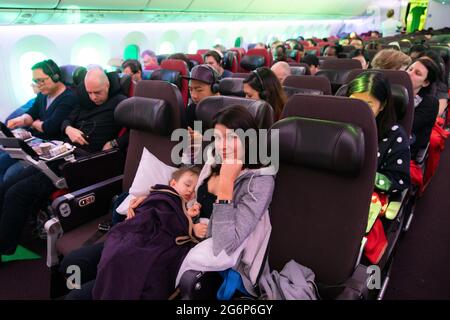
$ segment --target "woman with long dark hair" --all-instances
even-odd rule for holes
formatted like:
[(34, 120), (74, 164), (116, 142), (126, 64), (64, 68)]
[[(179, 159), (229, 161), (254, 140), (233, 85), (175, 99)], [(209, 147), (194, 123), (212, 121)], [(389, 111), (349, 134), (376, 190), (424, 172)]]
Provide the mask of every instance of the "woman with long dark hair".
[(373, 111), (376, 121), (378, 133), (378, 164), (375, 185), (378, 190), (388, 193), (396, 193), (408, 188), (410, 181), (409, 163), (410, 164), (409, 140), (405, 131), (401, 126), (397, 124), (397, 117), (394, 104), (392, 104), (390, 84), (388, 80), (381, 72), (370, 71), (361, 74), (352, 81), (351, 81), (347, 92), (347, 96), (365, 101)]
[(414, 103), (415, 107), (414, 114), (414, 118), (412, 130), (414, 137), (414, 141), (411, 147), (411, 158), (415, 160), (420, 149), (426, 148), (430, 138), (431, 131), (435, 123), (439, 108), (439, 102), (434, 95), (435, 88), (434, 85), (439, 77), (439, 70), (436, 64), (429, 58), (422, 57), (412, 62), (412, 64), (406, 69), (411, 79), (414, 93)]
[(272, 70), (266, 67), (260, 67), (250, 73), (244, 81), (244, 90), (246, 97), (255, 100), (263, 100), (269, 103), (272, 107), (274, 109), (275, 121), (279, 120), (283, 109), (287, 99), (280, 82)]

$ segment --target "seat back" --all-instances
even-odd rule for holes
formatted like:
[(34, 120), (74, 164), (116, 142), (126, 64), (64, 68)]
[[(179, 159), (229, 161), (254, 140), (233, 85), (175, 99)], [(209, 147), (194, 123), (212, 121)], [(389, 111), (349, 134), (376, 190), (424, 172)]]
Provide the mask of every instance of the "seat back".
[(212, 96), (204, 99), (197, 105), (196, 114), (198, 120), (202, 121), (203, 129), (207, 129), (212, 127), (212, 119), (217, 113), (227, 107), (235, 105), (240, 105), (246, 107), (249, 112), (254, 116), (259, 128), (262, 129), (268, 129), (273, 125), (274, 113), (272, 107), (266, 102), (262, 100), (257, 100), (259, 101), (244, 98), (225, 96)]
[(204, 62), (203, 56), (197, 53), (195, 54), (186, 54), (186, 55), (193, 64), (194, 66), (196, 65), (203, 64)]
[(169, 57), (171, 55), (169, 54), (162, 54), (155, 56), (157, 57), (157, 61), (160, 66), (162, 62), (163, 61)]
[(331, 86), (330, 82), (327, 77), (307, 76), (295, 75), (291, 75), (286, 78), (283, 84), (284, 86), (305, 89), (319, 90), (326, 95), (331, 95)]
[(321, 69), (316, 73), (315, 77), (323, 77), (327, 78), (330, 82), (331, 84), (331, 90), (332, 94), (335, 94), (340, 87), (344, 84), (345, 84), (349, 74), (352, 70), (343, 70), (325, 69)]
[(133, 97), (125, 100), (118, 105), (115, 111), (115, 119), (123, 125), (131, 129), (123, 179), (123, 190), (128, 190), (132, 184), (139, 165), (144, 147), (148, 149), (151, 153), (161, 161), (169, 165), (174, 166), (171, 157), (172, 148), (178, 143), (171, 141), (172, 124), (178, 121), (174, 119), (173, 108), (167, 103), (160, 99), (156, 99), (140, 97)]
[(323, 92), (319, 90), (300, 88), (291, 87), (287, 86), (283, 86), (283, 89), (285, 93), (288, 98), (295, 94), (303, 94), (318, 95), (322, 95), (323, 93)]
[[(164, 69), (177, 71), (179, 72), (181, 77), (187, 77), (189, 76), (189, 70), (187, 65), (184, 61), (180, 60), (170, 59), (165, 59), (161, 64), (161, 68)], [(180, 89), (184, 104), (187, 105), (188, 103), (189, 94), (188, 85), (188, 80), (184, 78), (182, 78), (181, 81), (181, 85)]]
[[(387, 78), (392, 85), (397, 85), (401, 86), (405, 88), (407, 92), (406, 98), (408, 99), (408, 104), (405, 111), (403, 112), (396, 107), (397, 112), (397, 116), (401, 116), (403, 113), (403, 117), (399, 118), (399, 122), (403, 127), (408, 135), (410, 135), (412, 128), (414, 113), (414, 94), (411, 80), (407, 72), (398, 70), (375, 70), (373, 71), (378, 71), (383, 73)], [(365, 71), (363, 70), (351, 70), (347, 76), (346, 83), (352, 81), (355, 77)], [(397, 99), (403, 100), (400, 96), (398, 97), (394, 97), (394, 101), (397, 101)], [(394, 89), (393, 87), (393, 94), (395, 90), (398, 92), (402, 91), (401, 89)]]
[(280, 166), (276, 179), (276, 183), (270, 210), (272, 227), (269, 256), (270, 266), (279, 270), (291, 259), (312, 269), (316, 276), (316, 281), (321, 284), (332, 285), (342, 284), (353, 272), (359, 255), (361, 243), (367, 224), (369, 206), (373, 190), (377, 161), (377, 135), (375, 121), (371, 110), (366, 103), (355, 99), (327, 96), (293, 95), (283, 110), (282, 119), (274, 125), (272, 129), (279, 129), (280, 153)]
[(269, 54), (269, 51), (265, 49), (251, 49), (247, 51), (246, 55), (249, 56), (260, 56), (264, 57), (265, 63), (264, 67), (265, 66), (270, 68), (272, 64), (272, 56), (270, 52)]
[[(75, 87), (80, 82), (76, 83), (78, 79), (74, 79), (75, 72), (80, 68), (85, 68), (77, 65), (64, 65), (60, 67), (62, 77), (61, 78), (63, 83), (67, 86), (71, 88)], [(83, 79), (84, 81), (84, 76)]]
[(266, 64), (266, 59), (264, 56), (254, 55), (247, 55), (242, 58), (241, 63), (241, 70), (249, 72), (254, 70), (260, 67), (264, 67)]
[(243, 87), (243, 83), (244, 79), (242, 78), (225, 78), (219, 81), (219, 89), (220, 95), (226, 96), (230, 96), (245, 97), (245, 93)]
[(169, 126), (173, 129), (184, 127), (186, 115), (185, 114), (185, 107), (179, 88), (175, 85), (171, 83), (165, 81), (149, 80), (141, 80), (137, 85), (135, 91), (135, 97), (143, 97), (163, 100), (168, 104), (171, 109), (171, 114), (173, 115), (171, 118), (173, 122)]
[(234, 78), (239, 78), (246, 79), (249, 75), (249, 73), (233, 73), (231, 77)]
[(362, 67), (361, 63), (359, 60), (355, 59), (346, 59), (342, 58), (344, 59), (332, 59), (324, 60), (321, 66), (321, 68), (325, 69), (344, 70), (357, 69), (361, 69)]
[(450, 48), (447, 46), (430, 46), (430, 49), (438, 53), (442, 58), (444, 62), (445, 66), (445, 79), (448, 79), (449, 77), (450, 63)]
[(232, 72), (238, 72), (238, 62), (237, 55), (239, 55), (235, 52), (230, 50), (224, 53), (223, 62), (223, 68)]

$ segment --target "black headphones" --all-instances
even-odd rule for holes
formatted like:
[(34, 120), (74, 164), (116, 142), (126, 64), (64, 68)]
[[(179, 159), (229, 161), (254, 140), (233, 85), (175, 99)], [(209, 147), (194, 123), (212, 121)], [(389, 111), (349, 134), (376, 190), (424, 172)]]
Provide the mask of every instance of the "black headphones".
[(211, 90), (213, 94), (215, 94), (219, 92), (219, 81), (217, 73), (214, 69), (214, 68), (207, 64), (204, 65), (211, 71), (211, 72), (213, 76), (213, 82), (211, 85)]
[(268, 95), (267, 96), (267, 91), (266, 91), (262, 77), (259, 74), (259, 69), (261, 68), (256, 68), (256, 69), (252, 71), (256, 76), (256, 79), (257, 77), (259, 83), (262, 90), (263, 91), (259, 92), (259, 96), (261, 100), (266, 100)]
[(53, 60), (49, 59), (50, 60), (45, 60), (43, 61), (46, 66), (47, 66), (51, 73), (52, 74), (48, 76), (52, 79), (52, 81), (56, 83), (60, 81), (60, 71), (55, 69), (52, 65), (57, 66), (55, 67), (59, 69), (59, 68)]

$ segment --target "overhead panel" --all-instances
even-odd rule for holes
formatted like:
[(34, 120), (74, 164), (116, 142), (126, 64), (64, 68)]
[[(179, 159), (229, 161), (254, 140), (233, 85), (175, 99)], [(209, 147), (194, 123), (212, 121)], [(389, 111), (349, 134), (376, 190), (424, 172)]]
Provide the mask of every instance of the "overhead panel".
[(31, 10), (27, 9), (25, 10), (21, 10), (19, 14), (14, 22), (14, 24), (20, 25), (21, 24), (29, 25), (38, 24), (44, 24), (49, 21), (53, 16), (55, 11), (51, 10)]
[(229, 12), (236, 13), (242, 13), (249, 5), (253, 0), (232, 0), (222, 1), (200, 0), (194, 0), (187, 10), (189, 12), (193, 11), (196, 12), (221, 12), (225, 13)]
[(140, 10), (144, 9), (149, 0), (94, 0), (61, 0), (59, 6), (58, 4), (58, 9), (69, 9), (78, 8), (82, 10), (84, 9), (101, 10)]
[(11, 24), (15, 21), (18, 16), (20, 12), (16, 10), (12, 10), (4, 9), (5, 10), (0, 10), (0, 25), (7, 25)]
[(59, 1), (57, 0), (12, 0), (6, 1), (0, 0), (0, 8), (21, 8), (25, 9), (29, 8), (36, 9), (55, 9)]
[(192, 0), (150, 0), (145, 9), (146, 10), (170, 11), (182, 11), (186, 10), (189, 6), (191, 4)]

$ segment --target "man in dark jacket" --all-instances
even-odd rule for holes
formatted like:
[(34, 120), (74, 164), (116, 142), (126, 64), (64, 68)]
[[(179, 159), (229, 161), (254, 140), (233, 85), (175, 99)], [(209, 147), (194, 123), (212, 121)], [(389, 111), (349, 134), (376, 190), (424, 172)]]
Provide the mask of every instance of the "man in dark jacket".
[[(127, 97), (116, 91), (111, 93), (110, 83), (103, 70), (96, 68), (88, 71), (84, 84), (89, 99), (85, 99), (80, 95), (80, 105), (73, 110), (68, 121), (63, 122), (63, 130), (71, 141), (86, 153), (101, 151), (106, 144), (117, 136), (120, 126), (114, 122), (114, 111), (117, 105)], [(56, 189), (51, 180), (43, 173), (31, 165), (17, 175), (0, 189), (0, 256), (14, 254), (24, 225), (27, 218), (44, 204)], [(55, 172), (59, 168), (52, 168)]]

